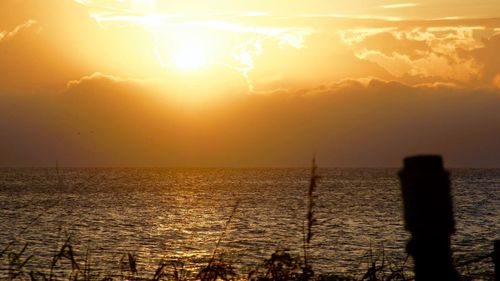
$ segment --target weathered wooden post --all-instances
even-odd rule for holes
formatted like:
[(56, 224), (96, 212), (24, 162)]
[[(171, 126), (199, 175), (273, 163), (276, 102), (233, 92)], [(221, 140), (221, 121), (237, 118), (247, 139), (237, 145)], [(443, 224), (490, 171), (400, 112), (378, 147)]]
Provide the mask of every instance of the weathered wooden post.
[(455, 226), (450, 188), (449, 174), (444, 168), (441, 156), (435, 155), (426, 155), (422, 156), (415, 156), (404, 159), (404, 167), (399, 174), (402, 190), (404, 209), (405, 228), (411, 233), (411, 238), (407, 245), (407, 252), (414, 258), (415, 281), (438, 281), (459, 280), (459, 276), (452, 263), (450, 244), (450, 236), (455, 232)]
[(495, 267), (495, 281), (500, 281), (500, 240), (495, 240), (494, 243), (494, 251), (492, 256)]

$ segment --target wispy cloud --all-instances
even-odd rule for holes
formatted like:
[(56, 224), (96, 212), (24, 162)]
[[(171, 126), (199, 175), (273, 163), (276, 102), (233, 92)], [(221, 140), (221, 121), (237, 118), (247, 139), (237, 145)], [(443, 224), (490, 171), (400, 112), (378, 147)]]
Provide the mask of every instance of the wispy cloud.
[(445, 16), (447, 17), (436, 18), (436, 20), (458, 20), (463, 19), (463, 17), (457, 16)]
[(396, 28), (394, 27), (388, 27), (384, 28), (360, 28), (344, 30), (339, 31), (340, 36), (343, 42), (347, 43), (349, 45), (362, 42), (364, 40), (368, 37), (382, 33), (390, 32), (396, 30)]
[(352, 14), (324, 13), (311, 13), (307, 14), (301, 14), (297, 15), (298, 17), (309, 18), (326, 18), (343, 19), (364, 20), (374, 20), (395, 21), (402, 21), (403, 19), (404, 18), (393, 16), (381, 16), (365, 14), (355, 14), (357, 15)]
[(0, 42), (2, 39), (6, 39), (12, 37), (13, 37), (24, 29), (30, 28), (32, 26), (38, 23), (34, 20), (29, 20), (24, 23), (20, 25), (15, 27), (12, 31), (4, 31), (0, 32)]
[(409, 8), (414, 7), (419, 5), (416, 3), (398, 3), (394, 4), (381, 5), (378, 7), (385, 9), (394, 9), (405, 8)]

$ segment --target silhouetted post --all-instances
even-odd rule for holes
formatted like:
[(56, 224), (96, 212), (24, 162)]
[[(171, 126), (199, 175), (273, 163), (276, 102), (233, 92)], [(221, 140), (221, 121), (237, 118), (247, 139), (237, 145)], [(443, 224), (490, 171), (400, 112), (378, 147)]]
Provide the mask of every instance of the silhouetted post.
[(407, 251), (414, 259), (415, 281), (438, 281), (459, 280), (459, 276), (453, 266), (451, 258), (450, 237), (455, 231), (455, 224), (453, 216), (452, 203), (450, 188), (449, 173), (444, 169), (441, 156), (436, 155), (427, 155), (404, 158), (404, 167), (399, 174), (401, 182), (404, 207), (405, 228), (411, 232), (411, 238), (407, 245)]
[(495, 267), (495, 281), (500, 281), (500, 240), (496, 240), (495, 239), (494, 244), (493, 260)]

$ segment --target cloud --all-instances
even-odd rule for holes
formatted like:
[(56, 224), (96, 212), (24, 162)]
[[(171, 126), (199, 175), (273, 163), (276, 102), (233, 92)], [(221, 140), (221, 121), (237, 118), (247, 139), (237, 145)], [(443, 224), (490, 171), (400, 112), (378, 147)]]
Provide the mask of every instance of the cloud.
[(500, 48), (500, 33), (489, 38), (483, 40), (484, 45), (480, 48), (474, 49), (464, 53), (471, 56), (482, 64), (481, 74), (483, 83), (491, 85), (491, 81), (495, 81), (495, 78), (498, 73), (500, 73), (500, 59), (498, 55), (498, 51)]
[(493, 75), (498, 72), (491, 61), (492, 53), (484, 54), (489, 46), (495, 43), (495, 21), (471, 21), (454, 20), (442, 21), (414, 22), (410, 25), (406, 24), (393, 24), (389, 27), (383, 27), (367, 29), (363, 28), (357, 28), (340, 31), (342, 40), (354, 50), (357, 57), (364, 60), (375, 62), (403, 82), (409, 83), (411, 81), (418, 83), (419, 79), (426, 79), (426, 77), (432, 77), (438, 80), (444, 80), (454, 83), (480, 87), (491, 86)]
[(117, 76), (109, 75), (104, 74), (99, 72), (96, 72), (88, 76), (84, 76), (76, 80), (72, 80), (67, 83), (67, 92), (80, 91), (86, 91), (80, 88), (93, 88), (97, 82), (98, 83), (115, 84), (124, 83), (130, 81)]
[(350, 45), (356, 44), (362, 42), (369, 37), (372, 37), (379, 34), (387, 34), (387, 33), (396, 29), (395, 27), (382, 27), (380, 28), (360, 28), (344, 30), (339, 31), (342, 41)]
[(33, 20), (29, 20), (24, 23), (20, 25), (15, 27), (12, 31), (4, 31), (0, 33), (0, 41), (3, 40), (8, 40), (15, 36), (19, 33), (23, 31), (23, 29), (28, 29), (34, 25), (37, 24), (37, 21)]
[(371, 76), (387, 79), (393, 78), (388, 71), (375, 63), (360, 59), (354, 55), (354, 52), (347, 46), (343, 45), (340, 36), (336, 33), (318, 32), (304, 38), (303, 48), (297, 49), (288, 49), (284, 51), (279, 45), (269, 41), (264, 41), (261, 47), (263, 52), (253, 60), (253, 70), (249, 72), (249, 78), (256, 92), (257, 91), (274, 91), (278, 89), (287, 89), (293, 92), (296, 88), (309, 87), (312, 85), (349, 78), (361, 78)]
[(499, 88), (500, 88), (500, 74), (498, 74), (494, 77), (493, 82), (494, 87)]
[(385, 9), (394, 9), (405, 8), (409, 8), (414, 7), (419, 5), (416, 3), (396, 3), (398, 4), (393, 4), (381, 5), (378, 7)]
[(63, 165), (120, 166), (284, 166), (305, 165), (315, 150), (323, 166), (399, 166), (402, 156), (418, 153), (442, 153), (450, 166), (498, 166), (500, 133), (500, 91), (491, 89), (469, 90), (444, 83), (426, 84), (412, 86), (393, 81), (374, 79), (347, 79), (318, 86), (268, 94), (237, 95), (213, 104), (204, 104), (198, 107), (183, 106), (167, 98), (168, 93), (160, 92), (142, 83), (103, 74), (94, 74), (70, 83), (67, 91), (58, 95), (8, 96), (0, 101), (2, 113), (0, 146), (2, 154), (10, 156), (2, 158), (0, 165), (52, 165), (57, 158)]
[(344, 38), (344, 42), (351, 45), (354, 51), (358, 52), (362, 50), (375, 50), (389, 56), (395, 53), (406, 55), (413, 59), (421, 58), (423, 54), (430, 51), (430, 48), (426, 42), (422, 40), (416, 40), (409, 38), (404, 34), (392, 32), (398, 30), (395, 28), (388, 29), (384, 29), (375, 34), (368, 34), (363, 38), (359, 36), (354, 45), (351, 40)]
[(427, 54), (421, 58), (415, 59), (412, 60), (409, 56), (400, 54), (395, 52), (391, 55), (386, 55), (378, 51), (361, 50), (357, 55), (359, 58), (375, 62), (387, 69), (396, 77), (403, 77), (406, 73), (412, 76), (433, 77), (440, 77), (443, 79), (453, 79), (457, 81), (467, 81), (477, 77), (479, 74), (479, 66), (473, 59), (461, 59), (455, 62), (444, 56), (434, 53)]

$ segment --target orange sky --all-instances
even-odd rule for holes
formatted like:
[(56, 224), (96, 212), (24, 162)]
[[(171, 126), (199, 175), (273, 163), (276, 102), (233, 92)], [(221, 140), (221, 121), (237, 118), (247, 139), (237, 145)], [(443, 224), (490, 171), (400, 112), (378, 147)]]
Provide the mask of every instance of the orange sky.
[(314, 151), (324, 166), (399, 166), (402, 157), (416, 153), (442, 153), (451, 166), (500, 166), (500, 12), (500, 1), (477, 1), (319, 1), (216, 1), (122, 0), (3, 0), (0, 4), (0, 148), (2, 166), (51, 166), (56, 161), (71, 166), (305, 166)]

